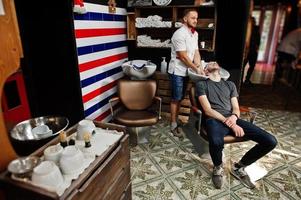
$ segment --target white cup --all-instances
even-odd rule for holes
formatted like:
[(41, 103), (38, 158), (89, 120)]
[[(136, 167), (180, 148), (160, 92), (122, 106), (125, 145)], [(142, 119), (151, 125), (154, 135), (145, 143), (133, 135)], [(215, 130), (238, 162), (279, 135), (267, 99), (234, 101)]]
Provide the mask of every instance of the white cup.
[(63, 183), (64, 181), (63, 177), (58, 167), (59, 166), (56, 166), (54, 162), (50, 161), (43, 161), (37, 166), (33, 169), (32, 180), (33, 183), (40, 186), (55, 188)]
[(78, 173), (78, 170), (82, 168), (83, 164), (84, 156), (82, 152), (75, 146), (69, 146), (65, 147), (62, 153), (59, 163), (60, 163), (60, 167), (64, 175), (65, 174), (71, 174)]
[(54, 145), (47, 147), (44, 151), (44, 156), (45, 160), (47, 160), (55, 162), (57, 165), (59, 162), (60, 158), (63, 151), (63, 147), (60, 145)]
[(84, 138), (84, 134), (87, 133), (91, 135), (89, 136), (92, 136), (92, 132), (93, 132), (96, 126), (94, 125), (93, 121), (89, 120), (82, 120), (78, 123), (77, 130), (77, 140), (83, 140)]

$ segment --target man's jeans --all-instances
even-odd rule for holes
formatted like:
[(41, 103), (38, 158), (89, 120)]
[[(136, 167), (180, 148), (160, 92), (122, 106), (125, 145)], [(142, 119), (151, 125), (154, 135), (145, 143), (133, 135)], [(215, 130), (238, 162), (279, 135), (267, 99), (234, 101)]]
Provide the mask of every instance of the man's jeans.
[[(275, 137), (264, 130), (260, 128), (249, 122), (245, 121), (239, 118), (236, 123), (238, 125), (244, 130), (245, 134), (243, 137), (258, 143), (252, 148), (244, 155), (240, 161), (242, 164), (246, 166), (251, 164), (265, 155), (273, 149), (277, 145), (277, 141)], [(209, 151), (214, 165), (219, 166), (222, 162), (222, 153), (224, 146), (224, 136), (229, 134), (234, 135), (234, 132), (228, 127), (220, 121), (209, 117), (206, 121), (206, 130), (208, 135), (209, 145)]]

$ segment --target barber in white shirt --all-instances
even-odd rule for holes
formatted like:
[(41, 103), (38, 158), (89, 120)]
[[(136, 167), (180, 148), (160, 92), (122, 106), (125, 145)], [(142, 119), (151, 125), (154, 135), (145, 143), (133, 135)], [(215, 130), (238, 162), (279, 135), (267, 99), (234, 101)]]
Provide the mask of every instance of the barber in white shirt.
[(198, 47), (198, 34), (195, 30), (197, 24), (198, 14), (197, 10), (193, 9), (185, 9), (183, 16), (183, 26), (176, 31), (173, 35), (171, 39), (172, 43), (171, 52), (171, 59), (169, 65), (168, 73), (170, 74), (172, 93), (170, 106), (171, 112), (171, 131), (174, 136), (181, 137), (183, 136), (183, 133), (179, 131), (177, 121), (180, 105), (180, 101), (184, 98), (188, 80), (188, 74), (187, 72), (188, 68), (192, 68), (195, 71), (200, 74), (204, 74), (203, 70), (203, 66), (201, 64), (201, 59)]

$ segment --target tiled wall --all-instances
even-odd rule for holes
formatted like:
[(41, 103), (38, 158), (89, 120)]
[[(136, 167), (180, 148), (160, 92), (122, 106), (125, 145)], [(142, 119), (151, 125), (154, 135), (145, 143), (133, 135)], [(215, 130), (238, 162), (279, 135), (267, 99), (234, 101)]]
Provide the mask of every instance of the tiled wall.
[(117, 90), (116, 86), (117, 80), (124, 76), (121, 68), (121, 64), (128, 59), (128, 50), (126, 40), (126, 9), (122, 8), (117, 8), (116, 14), (110, 14), (108, 11), (108, 6), (89, 3), (85, 3), (85, 7), (88, 12), (82, 15), (74, 13), (74, 24), (78, 57), (79, 68), (81, 84), (81, 88), (85, 117), (89, 119), (95, 119), (101, 121), (108, 121), (111, 119), (109, 103), (108, 102), (111, 97), (114, 96)]

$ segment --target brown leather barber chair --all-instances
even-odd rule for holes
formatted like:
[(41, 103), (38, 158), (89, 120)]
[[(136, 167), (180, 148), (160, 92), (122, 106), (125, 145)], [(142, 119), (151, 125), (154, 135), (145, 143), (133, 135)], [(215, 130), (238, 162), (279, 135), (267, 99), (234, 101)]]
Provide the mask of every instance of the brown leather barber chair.
[[(124, 79), (118, 81), (118, 97), (115, 97), (110, 100), (111, 112), (113, 117), (113, 121), (118, 124), (125, 125), (130, 135), (130, 141), (132, 145), (147, 143), (150, 133), (150, 126), (156, 124), (161, 117), (161, 98), (155, 96), (156, 90), (156, 80), (122, 80)], [(112, 103), (118, 101), (123, 105), (114, 111)]]

